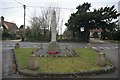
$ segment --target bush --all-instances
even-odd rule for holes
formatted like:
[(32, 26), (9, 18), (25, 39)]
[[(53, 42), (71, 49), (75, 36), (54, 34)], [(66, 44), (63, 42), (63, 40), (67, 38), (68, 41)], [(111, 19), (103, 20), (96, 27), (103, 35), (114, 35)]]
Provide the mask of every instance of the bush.
[(110, 40), (118, 40), (119, 42), (120, 38), (120, 31), (114, 31), (110, 32), (102, 32), (102, 39), (105, 40), (105, 39)]
[(94, 32), (93, 35), (94, 38), (99, 38), (98, 35), (98, 33), (96, 32)]
[(120, 38), (120, 31), (116, 31), (112, 32), (112, 39), (114, 40), (118, 40), (119, 42)]

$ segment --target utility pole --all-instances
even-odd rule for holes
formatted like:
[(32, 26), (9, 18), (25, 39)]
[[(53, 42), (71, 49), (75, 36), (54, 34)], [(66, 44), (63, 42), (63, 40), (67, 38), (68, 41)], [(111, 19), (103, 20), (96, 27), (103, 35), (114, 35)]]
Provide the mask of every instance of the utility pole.
[(26, 5), (23, 5), (24, 11), (24, 22), (23, 33), (23, 40), (21, 41), (25, 41), (26, 34), (25, 36), (26, 33), (25, 30), (25, 22), (26, 10)]
[[(118, 18), (118, 30), (120, 30), (120, 15)], [(120, 0), (118, 3), (118, 13), (120, 13)]]

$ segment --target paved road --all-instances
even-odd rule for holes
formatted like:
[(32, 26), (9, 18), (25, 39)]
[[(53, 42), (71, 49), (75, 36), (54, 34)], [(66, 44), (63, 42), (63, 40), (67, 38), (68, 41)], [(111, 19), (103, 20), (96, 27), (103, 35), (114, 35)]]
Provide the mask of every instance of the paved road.
[(106, 54), (107, 57), (117, 69), (115, 70), (116, 71), (111, 74), (104, 74), (93, 76), (88, 76), (91, 78), (118, 78), (118, 49), (112, 49), (108, 50), (106, 49), (101, 52), (107, 53)]
[[(23, 77), (25, 76), (17, 75), (12, 74), (12, 70), (9, 74), (10, 75), (8, 75), (7, 71), (8, 73), (12, 68), (5, 65), (10, 65), (11, 67), (11, 60), (10, 56), (11, 58), (11, 53), (10, 49), (14, 48), (14, 46), (16, 42), (12, 41), (5, 41), (2, 43), (3, 51), (3, 66), (4, 64), (3, 73), (4, 77)], [(114, 64), (117, 69), (118, 65), (118, 44), (108, 43), (106, 44), (92, 44), (92, 47), (95, 48), (99, 49), (103, 49), (102, 51), (106, 53), (107, 57), (108, 58), (110, 59), (113, 64)], [(43, 45), (43, 48), (47, 48), (48, 43), (39, 43), (27, 42), (19, 42), (21, 47), (41, 47), (41, 44)], [(80, 47), (87, 47), (87, 43), (59, 43), (60, 47), (61, 48), (65, 48), (66, 46), (66, 45), (79, 48)], [(111, 74), (105, 74), (93, 76), (89, 76), (89, 77), (94, 78), (108, 78), (112, 77), (113, 78), (117, 78), (118, 76), (118, 70), (117, 70)], [(4, 75), (6, 75), (7, 73), (7, 76)]]
[(12, 54), (11, 50), (7, 49), (3, 49), (2, 52), (3, 53), (2, 56), (3, 59), (2, 62), (3, 63), (2, 68), (3, 72), (2, 70), (3, 77), (7, 76), (11, 74), (13, 74), (12, 60)]
[[(48, 43), (40, 43), (28, 42), (19, 42), (21, 47), (41, 47), (41, 44), (43, 45), (43, 48), (46, 48), (48, 44)], [(109, 44), (93, 44), (92, 46), (94, 47), (108, 49), (118, 49), (118, 44), (116, 43), (117, 44), (111, 43), (107, 43)], [(62, 47), (60, 48), (65, 48), (66, 44), (68, 44), (68, 46), (79, 47), (83, 47), (87, 46), (87, 43), (60, 43), (58, 44)], [(9, 48), (7, 49), (11, 48), (14, 48), (15, 43), (16, 43), (18, 42), (10, 41), (3, 41), (2, 44), (3, 49), (4, 48)]]
[(22, 78), (20, 77), (24, 78), (24, 76), (20, 75), (18, 75), (14, 74), (12, 62), (12, 51), (9, 49), (4, 49), (3, 47), (2, 52), (2, 65), (3, 63), (2, 68), (2, 77), (5, 78)]

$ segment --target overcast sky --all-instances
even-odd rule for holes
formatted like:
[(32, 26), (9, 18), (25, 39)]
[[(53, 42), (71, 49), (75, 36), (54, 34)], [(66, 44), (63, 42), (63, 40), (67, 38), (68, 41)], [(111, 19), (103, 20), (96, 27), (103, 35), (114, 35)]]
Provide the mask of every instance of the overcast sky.
[[(41, 10), (41, 8), (31, 7), (28, 6), (36, 6), (47, 7), (52, 6), (50, 5), (57, 7), (55, 6), (62, 8), (70, 8), (68, 9), (61, 9), (61, 16), (62, 14), (61, 18), (63, 18), (64, 23), (68, 21), (66, 20), (68, 20), (71, 13), (75, 12), (75, 8), (79, 5), (85, 3), (83, 2), (87, 2), (91, 3), (91, 11), (93, 8), (97, 8), (95, 9), (102, 7), (115, 5), (115, 7), (118, 11), (118, 3), (120, 0), (0, 0), (0, 15), (4, 16), (6, 21), (13, 22), (15, 22), (18, 26), (18, 27), (23, 24), (23, 9), (22, 4), (25, 4), (27, 6), (26, 11), (26, 25), (30, 25), (29, 24), (30, 17), (34, 14), (35, 11), (38, 15)], [(63, 27), (62, 33), (66, 27), (63, 24), (62, 29)]]

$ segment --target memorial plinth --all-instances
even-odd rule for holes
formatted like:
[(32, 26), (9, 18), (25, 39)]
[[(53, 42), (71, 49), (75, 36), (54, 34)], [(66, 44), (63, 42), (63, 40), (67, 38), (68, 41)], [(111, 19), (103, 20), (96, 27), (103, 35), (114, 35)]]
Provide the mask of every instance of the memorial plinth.
[(56, 54), (60, 53), (60, 51), (59, 44), (56, 42), (50, 42), (48, 48), (48, 54)]
[(56, 39), (57, 34), (57, 30), (56, 29), (57, 25), (56, 20), (56, 15), (55, 10), (52, 14), (51, 21), (50, 30), (51, 28), (51, 39), (50, 43), (49, 43), (47, 48), (43, 48), (42, 44), (41, 47), (38, 51), (37, 50), (34, 54), (37, 56), (43, 57), (44, 55), (44, 57), (48, 56), (52, 57), (57, 56), (66, 56), (64, 57), (69, 56), (74, 56), (75, 54), (74, 55), (75, 51), (74, 53), (73, 49), (69, 49), (68, 44), (67, 45), (65, 49), (63, 45), (61, 49), (58, 42), (57, 41), (57, 37)]
[(56, 14), (54, 10), (52, 17), (51, 24), (51, 41), (48, 46), (48, 51), (47, 49), (48, 54), (56, 54), (60, 53), (59, 43), (57, 43), (56, 38), (57, 33), (56, 26), (57, 28), (56, 19)]

